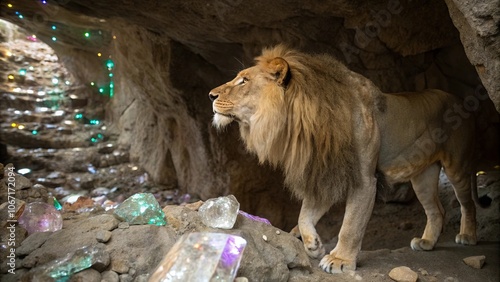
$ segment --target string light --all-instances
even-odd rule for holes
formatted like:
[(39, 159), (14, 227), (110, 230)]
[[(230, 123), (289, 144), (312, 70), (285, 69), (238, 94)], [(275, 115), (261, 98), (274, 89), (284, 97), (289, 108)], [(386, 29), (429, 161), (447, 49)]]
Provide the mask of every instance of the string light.
[(56, 41), (58, 39), (54, 36), (50, 39), (52, 39), (52, 41)]
[(97, 52), (97, 56), (100, 57), (103, 55), (99, 52), (98, 54)]
[(13, 74), (9, 74), (7, 77), (9, 82), (10, 82), (14, 81), (15, 77)]
[(27, 70), (23, 68), (24, 69), (20, 69), (19, 71), (19, 75), (24, 76), (26, 75), (27, 71)]
[(52, 77), (52, 82), (55, 86), (56, 85), (59, 83), (59, 79), (55, 77), (53, 79)]
[(9, 8), (12, 8), (13, 6), (13, 5), (9, 3), (10, 4), (7, 4), (8, 9)]
[(14, 122), (12, 124), (11, 122), (11, 127), (15, 128), (16, 126), (17, 128), (18, 124)]
[(19, 124), (17, 128), (21, 130), (25, 128), (25, 126), (21, 124), (20, 125)]
[(76, 120), (83, 119), (83, 114), (82, 113), (79, 113), (75, 114), (74, 118), (75, 118)]
[(84, 35), (87, 39), (88, 38), (90, 37), (90, 33), (89, 32), (85, 32)]
[(38, 133), (38, 131), (37, 130), (33, 130), (30, 132), (34, 135), (37, 135)]
[(54, 25), (52, 25), (51, 28), (52, 30), (56, 30), (58, 28)]

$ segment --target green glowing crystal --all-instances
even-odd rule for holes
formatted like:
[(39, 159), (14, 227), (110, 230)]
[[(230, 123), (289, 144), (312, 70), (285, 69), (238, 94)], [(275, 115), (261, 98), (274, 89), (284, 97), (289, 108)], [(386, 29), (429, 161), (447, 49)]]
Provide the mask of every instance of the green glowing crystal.
[(54, 197), (53, 198), (53, 204), (56, 210), (60, 211), (61, 209), (62, 211), (62, 206), (58, 200)]
[(131, 224), (147, 224), (161, 226), (167, 224), (163, 210), (160, 208), (159, 204), (155, 198), (152, 193), (137, 193), (126, 199), (123, 203), (118, 206), (114, 212), (114, 214), (123, 220)]

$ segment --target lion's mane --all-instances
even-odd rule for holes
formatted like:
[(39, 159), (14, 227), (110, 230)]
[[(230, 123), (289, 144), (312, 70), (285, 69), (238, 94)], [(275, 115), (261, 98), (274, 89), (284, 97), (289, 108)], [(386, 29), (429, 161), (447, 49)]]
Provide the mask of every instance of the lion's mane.
[(256, 58), (257, 65), (265, 69), (271, 60), (278, 57), (284, 59), (289, 65), (289, 79), (285, 87), (271, 83), (267, 85), (263, 94), (267, 99), (262, 99), (250, 126), (240, 126), (241, 135), (249, 150), (257, 154), (261, 162), (267, 161), (276, 166), (282, 167), (285, 175), (285, 183), (297, 198), (313, 197), (318, 202), (331, 204), (343, 199), (349, 190), (358, 186), (360, 177), (358, 159), (355, 149), (354, 130), (355, 122), (352, 117), (355, 109), (350, 81), (353, 75), (345, 66), (329, 56), (304, 54), (289, 49), (282, 45), (264, 50), (261, 56)]

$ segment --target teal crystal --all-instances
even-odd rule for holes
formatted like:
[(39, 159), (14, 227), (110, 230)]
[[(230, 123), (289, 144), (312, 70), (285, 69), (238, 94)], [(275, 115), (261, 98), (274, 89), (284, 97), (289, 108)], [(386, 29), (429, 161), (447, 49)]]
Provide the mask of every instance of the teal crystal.
[(164, 212), (163, 212), (153, 194), (149, 193), (138, 193), (131, 196), (118, 206), (114, 212), (114, 214), (123, 220), (131, 224), (148, 224), (155, 225), (159, 226), (166, 225), (166, 220)]
[(50, 262), (34, 269), (30, 272), (33, 277), (39, 279), (36, 281), (54, 281), (61, 282), (68, 281), (71, 275), (83, 270), (89, 268), (94, 264), (105, 260), (105, 255), (104, 250), (96, 246), (88, 246), (76, 250), (76, 251), (68, 254), (62, 258)]
[(62, 210), (62, 206), (58, 200), (54, 197), (53, 198), (53, 204), (56, 210), (60, 211)]

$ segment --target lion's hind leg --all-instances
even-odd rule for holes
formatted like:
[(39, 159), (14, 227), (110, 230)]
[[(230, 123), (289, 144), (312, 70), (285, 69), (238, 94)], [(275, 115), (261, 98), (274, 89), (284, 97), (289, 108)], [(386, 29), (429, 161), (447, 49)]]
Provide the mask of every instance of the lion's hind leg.
[(444, 210), (438, 196), (438, 186), (440, 167), (438, 164), (433, 164), (421, 173), (411, 179), (412, 185), (415, 191), (417, 197), (424, 209), (427, 217), (427, 223), (423, 234), (421, 238), (414, 238), (411, 242), (411, 249), (420, 251), (426, 250), (432, 250), (434, 247), (442, 231), (444, 219)]
[(460, 233), (456, 235), (455, 241), (457, 244), (470, 245), (474, 245), (477, 243), (476, 226), (476, 213), (475, 204), (472, 197), (471, 184), (471, 178), (469, 174), (461, 171), (457, 172), (451, 168), (449, 169), (445, 167), (445, 172), (454, 188), (455, 194), (461, 206), (461, 216)]

